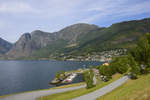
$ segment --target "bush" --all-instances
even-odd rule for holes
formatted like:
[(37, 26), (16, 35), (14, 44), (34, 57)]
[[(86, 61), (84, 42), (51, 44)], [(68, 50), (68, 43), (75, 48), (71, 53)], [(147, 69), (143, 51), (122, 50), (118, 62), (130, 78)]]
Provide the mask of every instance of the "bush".
[(131, 79), (137, 79), (137, 77), (138, 79), (137, 74), (133, 73), (129, 74), (131, 75)]

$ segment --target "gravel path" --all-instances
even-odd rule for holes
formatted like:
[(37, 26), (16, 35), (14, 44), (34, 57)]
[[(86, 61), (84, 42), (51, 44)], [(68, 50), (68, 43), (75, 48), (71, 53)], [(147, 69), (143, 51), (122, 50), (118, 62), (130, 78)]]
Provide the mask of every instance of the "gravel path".
[(73, 100), (93, 100), (97, 99), (97, 98), (102, 96), (108, 93), (109, 92), (110, 92), (114, 89), (118, 87), (124, 83), (129, 79), (129, 76), (125, 76), (121, 78), (120, 79), (115, 81), (108, 85), (95, 91), (85, 95), (72, 99)]
[(30, 92), (22, 93), (17, 94), (4, 97), (5, 98), (0, 98), (0, 100), (36, 100), (38, 97), (43, 96), (49, 95), (57, 93), (59, 93), (63, 92), (77, 89), (82, 88), (84, 88), (86, 86), (84, 85), (76, 87), (65, 88), (59, 89), (48, 90), (34, 91)]

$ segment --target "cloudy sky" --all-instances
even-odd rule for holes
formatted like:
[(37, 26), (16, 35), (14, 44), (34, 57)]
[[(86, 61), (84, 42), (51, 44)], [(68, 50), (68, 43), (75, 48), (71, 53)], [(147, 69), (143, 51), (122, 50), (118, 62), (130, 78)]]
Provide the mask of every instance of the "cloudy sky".
[(69, 25), (77, 23), (86, 23), (99, 25), (101, 27), (105, 26), (106, 27), (110, 26), (113, 22), (114, 23), (122, 21), (137, 19), (140, 19), (150, 17), (150, 0), (0, 0), (0, 37), (11, 42), (15, 42), (22, 34), (26, 32), (30, 32), (34, 30), (41, 30), (51, 32), (57, 31)]

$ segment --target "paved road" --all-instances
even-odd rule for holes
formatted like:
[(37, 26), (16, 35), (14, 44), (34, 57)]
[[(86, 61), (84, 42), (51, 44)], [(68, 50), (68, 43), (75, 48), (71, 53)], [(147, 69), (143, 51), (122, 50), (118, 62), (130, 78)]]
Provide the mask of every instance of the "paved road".
[(121, 78), (120, 79), (115, 81), (108, 85), (102, 88), (100, 88), (100, 89), (85, 95), (72, 99), (73, 100), (94, 100), (101, 96), (102, 96), (108, 93), (109, 92), (110, 92), (114, 89), (118, 87), (124, 83), (129, 79), (129, 76), (125, 76)]
[[(35, 91), (31, 92), (22, 93), (14, 95), (12, 95), (2, 98), (0, 98), (0, 100), (35, 100), (39, 97), (41, 96), (52, 95), (50, 94), (60, 93), (73, 90), (81, 88), (84, 88), (85, 86), (86, 85), (81, 85), (83, 86), (73, 87), (60, 89), (48, 90)], [(99, 97), (109, 92), (118, 87), (127, 81), (130, 78), (127, 76), (125, 76), (116, 81), (102, 88), (100, 88), (100, 89), (88, 94), (78, 97), (72, 100), (94, 100)]]
[(0, 100), (36, 100), (38, 97), (43, 96), (49, 95), (57, 93), (59, 93), (63, 92), (77, 89), (82, 88), (86, 87), (84, 86), (86, 85), (81, 85), (83, 86), (73, 87), (60, 89), (46, 90), (36, 91), (24, 93), (17, 94), (15, 95), (11, 95), (4, 98), (0, 98)]

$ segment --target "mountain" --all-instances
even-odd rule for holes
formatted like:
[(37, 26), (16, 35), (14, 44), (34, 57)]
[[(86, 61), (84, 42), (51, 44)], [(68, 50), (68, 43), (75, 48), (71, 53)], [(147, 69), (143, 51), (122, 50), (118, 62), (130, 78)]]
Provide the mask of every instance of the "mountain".
[[(63, 47), (72, 43), (76, 43), (77, 38), (81, 35), (79, 34), (86, 34), (86, 33), (96, 29), (99, 27), (95, 25), (90, 25), (81, 23), (79, 24), (72, 25), (63, 29), (58, 32), (51, 33), (45, 32), (38, 30), (34, 31), (30, 33), (24, 33), (20, 38), (14, 45), (12, 49), (6, 54), (8, 58), (16, 58), (27, 57), (32, 56), (34, 52), (42, 48), (49, 46), (50, 48), (50, 50), (46, 51), (46, 52), (54, 50), (58, 50), (59, 48), (63, 48)], [(41, 54), (44, 55), (44, 52)]]
[(0, 39), (0, 55), (4, 54), (10, 50), (12, 47), (14, 45), (5, 40), (1, 38)]
[(34, 50), (39, 50), (37, 49), (42, 48), (46, 46), (48, 46), (46, 45), (50, 43), (49, 42), (53, 41), (53, 36), (50, 35), (53, 35), (47, 32), (43, 32), (39, 30), (35, 30), (37, 31), (34, 31), (30, 33), (24, 33), (20, 38), (14, 45), (12, 49), (6, 54), (8, 57), (16, 58), (21, 57), (30, 56)]
[[(145, 33), (150, 32), (150, 18), (145, 18), (147, 19), (137, 20), (127, 21), (114, 24), (113, 23), (110, 27), (104, 28), (97, 28), (88, 32), (84, 33), (82, 32), (76, 39), (75, 38), (76, 42), (71, 42), (67, 45), (61, 44), (61, 43), (53, 49), (53, 45), (48, 45), (48, 46), (37, 51), (36, 52), (34, 56), (37, 58), (49, 58), (58, 57), (56, 58), (63, 57), (69, 55), (75, 56), (86, 55), (90, 53), (97, 52), (99, 52), (109, 50), (120, 48), (128, 48), (126, 49), (133, 47), (139, 38), (140, 37), (144, 35)], [(69, 35), (70, 33), (68, 32), (67, 34)]]
[[(127, 21), (119, 23), (114, 24), (107, 28), (101, 29), (103, 30), (98, 30), (88, 34), (98, 34), (97, 37), (91, 40), (80, 45), (80, 48), (77, 49), (77, 52), (80, 51), (80, 53), (91, 52), (96, 52), (101, 51), (114, 49), (119, 48), (129, 48), (134, 46), (138, 39), (146, 33), (150, 33), (150, 18), (146, 18), (148, 19), (139, 20)], [(88, 35), (83, 37), (85, 37), (85, 38), (89, 37)]]
[(51, 33), (45, 32), (38, 30), (28, 33), (23, 34), (20, 38), (14, 45), (12, 49), (6, 54), (8, 58), (15, 58), (13, 59), (20, 58), (25, 58), (29, 59), (30, 58), (39, 59), (44, 58), (48, 59), (62, 57), (68, 55), (78, 56), (79, 55), (86, 55), (90, 53), (97, 52), (98, 52), (120, 48), (129, 48), (135, 46), (135, 44), (139, 38), (139, 37), (143, 36), (146, 32), (150, 32), (150, 18), (145, 19), (129, 21), (122, 22), (114, 24), (113, 23), (110, 27), (104, 28), (106, 27), (99, 27), (95, 25), (86, 24), (82, 23), (72, 25), (65, 28), (57, 32)]
[(77, 42), (77, 37), (78, 39), (81, 34), (86, 34), (91, 31), (98, 29), (99, 27), (95, 25), (92, 25), (81, 23), (78, 24), (75, 24), (67, 27), (63, 29), (58, 32), (55, 33), (57, 38), (60, 39), (66, 40), (72, 43), (75, 42)]

